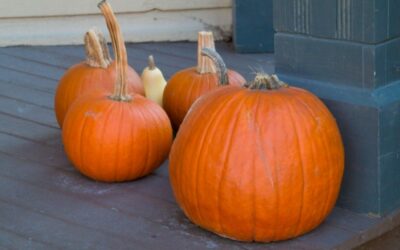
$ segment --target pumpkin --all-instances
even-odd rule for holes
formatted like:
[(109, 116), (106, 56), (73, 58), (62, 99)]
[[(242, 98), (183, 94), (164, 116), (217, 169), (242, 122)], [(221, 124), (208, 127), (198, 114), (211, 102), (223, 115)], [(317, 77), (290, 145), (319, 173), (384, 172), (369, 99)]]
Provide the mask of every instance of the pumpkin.
[[(197, 54), (198, 63), (197, 67), (188, 68), (180, 71), (173, 75), (169, 81), (164, 91), (163, 106), (170, 118), (175, 128), (178, 128), (193, 103), (202, 95), (218, 87), (219, 86), (219, 82), (214, 64), (208, 57), (201, 55), (201, 50), (204, 48), (208, 48), (215, 49), (214, 41), (212, 32), (207, 32), (203, 31), (198, 33), (198, 56)], [(236, 85), (241, 85), (245, 83), (244, 78), (238, 73), (232, 70), (228, 70), (228, 82), (225, 84)]]
[(109, 182), (115, 182), (132, 180), (147, 175), (161, 164), (167, 158), (172, 141), (172, 128), (167, 115), (163, 109), (155, 103), (138, 94), (128, 95), (126, 73), (128, 67), (125, 47), (119, 26), (109, 4), (104, 0), (99, 6), (105, 18), (115, 50), (116, 56), (117, 81), (113, 93), (105, 91), (97, 91), (80, 97), (73, 103), (66, 115), (63, 126), (62, 134), (65, 152), (75, 167), (83, 174), (95, 180)]
[[(80, 96), (90, 92), (90, 91), (98, 89), (112, 90), (113, 89), (116, 76), (116, 65), (110, 58), (106, 42), (103, 35), (99, 31), (92, 29), (85, 34), (84, 40), (86, 53), (86, 60), (75, 65), (68, 69), (60, 80), (56, 90), (54, 106), (57, 121), (60, 127), (62, 127), (63, 121), (70, 105)], [(129, 92), (133, 92), (144, 95), (144, 90), (140, 78), (134, 69), (130, 67), (127, 70), (127, 77)]]
[(308, 232), (316, 227), (325, 219), (332, 209), (338, 196), (344, 168), (344, 152), (341, 137), (335, 119), (326, 107), (316, 96), (305, 90), (284, 84), (275, 76), (257, 75), (255, 81), (245, 87), (223, 87), (204, 96), (195, 103), (180, 127), (171, 150), (169, 170), (170, 180), (176, 200), (188, 218), (196, 224), (221, 236), (242, 241), (268, 242), (289, 239)]
[(148, 65), (143, 71), (141, 77), (143, 84), (145, 92), (145, 96), (149, 99), (154, 101), (161, 106), (162, 106), (163, 95), (166, 84), (166, 81), (160, 69), (156, 67), (154, 60), (154, 58), (151, 54), (148, 59)]

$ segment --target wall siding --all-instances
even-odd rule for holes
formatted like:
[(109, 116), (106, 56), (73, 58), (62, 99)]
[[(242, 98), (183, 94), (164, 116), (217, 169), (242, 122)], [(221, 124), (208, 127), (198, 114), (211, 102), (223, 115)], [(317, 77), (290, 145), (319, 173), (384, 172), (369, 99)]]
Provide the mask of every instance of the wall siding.
[[(127, 42), (193, 40), (197, 39), (197, 32), (204, 29), (214, 31), (215, 36), (218, 40), (231, 36), (232, 24), (231, 0), (207, 0), (203, 1), (199, 0), (186, 1), (180, 0), (146, 0), (124, 1), (115, 0), (110, 2), (113, 6)], [(104, 21), (97, 8), (98, 0), (79, 1), (75, 0), (66, 1), (61, 4), (57, 1), (43, 0), (37, 0), (28, 4), (23, 0), (0, 0), (1, 7), (0, 14), (0, 46), (19, 45), (46, 45), (81, 44), (85, 30), (95, 26), (107, 33)]]

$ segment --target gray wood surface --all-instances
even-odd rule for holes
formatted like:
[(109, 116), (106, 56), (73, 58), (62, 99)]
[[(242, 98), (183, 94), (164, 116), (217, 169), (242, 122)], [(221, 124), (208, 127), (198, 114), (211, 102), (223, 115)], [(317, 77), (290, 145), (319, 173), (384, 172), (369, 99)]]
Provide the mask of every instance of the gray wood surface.
[[(82, 60), (84, 53), (82, 46), (69, 46), (39, 47), (18, 47), (0, 48), (0, 248), (21, 249), (52, 249), (56, 248), (75, 249), (319, 249), (350, 248), (376, 236), (391, 228), (400, 221), (396, 215), (386, 218), (379, 219), (353, 213), (336, 207), (329, 218), (316, 230), (302, 237), (284, 242), (265, 244), (241, 243), (222, 238), (198, 228), (187, 220), (175, 202), (168, 180), (168, 161), (149, 176), (133, 182), (117, 184), (105, 184), (92, 181), (79, 174), (69, 162), (64, 153), (59, 130), (53, 112), (53, 97), (58, 80), (69, 66)], [(140, 72), (146, 66), (147, 56), (152, 53), (155, 57), (158, 67), (162, 69), (168, 79), (176, 71), (196, 64), (196, 43), (155, 43), (127, 44), (129, 62)], [(271, 74), (274, 70), (274, 57), (269, 54), (235, 54), (230, 43), (217, 43), (217, 47), (229, 67), (240, 72), (249, 80), (253, 77), (252, 69), (262, 69)]]

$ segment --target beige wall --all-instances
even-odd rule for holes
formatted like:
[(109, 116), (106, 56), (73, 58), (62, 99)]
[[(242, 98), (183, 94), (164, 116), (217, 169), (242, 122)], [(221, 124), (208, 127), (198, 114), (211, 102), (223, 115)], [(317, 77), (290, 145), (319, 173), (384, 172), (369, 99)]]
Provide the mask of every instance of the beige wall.
[[(232, 19), (231, 14), (231, 0), (113, 0), (109, 0), (117, 15), (126, 40), (131, 42), (142, 41), (162, 41), (195, 40), (197, 31), (205, 29), (213, 30), (217, 39), (231, 34)], [(26, 44), (38, 45), (57, 44), (75, 44), (82, 43), (82, 36), (87, 29), (94, 26), (98, 27), (106, 33), (106, 27), (97, 7), (98, 0), (0, 0), (0, 46)]]

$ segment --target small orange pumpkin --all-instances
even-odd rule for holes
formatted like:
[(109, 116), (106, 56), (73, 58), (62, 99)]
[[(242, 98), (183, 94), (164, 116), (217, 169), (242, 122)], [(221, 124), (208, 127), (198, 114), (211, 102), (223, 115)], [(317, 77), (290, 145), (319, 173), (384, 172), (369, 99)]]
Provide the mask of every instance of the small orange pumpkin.
[(193, 106), (181, 125), (171, 150), (169, 170), (172, 188), (178, 203), (188, 218), (196, 224), (219, 235), (237, 240), (265, 242), (283, 240), (295, 237), (314, 229), (325, 219), (332, 209), (338, 196), (344, 168), (344, 152), (341, 137), (335, 119), (323, 103), (315, 96), (306, 90), (288, 86), (280, 81), (274, 76), (258, 75), (254, 82), (244, 87), (223, 87), (199, 99)]
[[(198, 63), (197, 67), (188, 68), (180, 71), (173, 75), (169, 81), (164, 91), (163, 102), (163, 106), (170, 118), (172, 123), (176, 129), (178, 128), (193, 103), (202, 95), (216, 88), (220, 85), (214, 64), (210, 59), (200, 54), (203, 48), (208, 48), (215, 49), (214, 41), (212, 32), (207, 32), (203, 31), (198, 33), (198, 56), (197, 54)], [(232, 70), (228, 70), (228, 82), (225, 84), (236, 85), (243, 85), (245, 82), (244, 78), (238, 73)]]
[[(71, 104), (80, 96), (91, 91), (98, 89), (112, 90), (113, 89), (116, 76), (116, 63), (111, 60), (108, 50), (107, 44), (101, 32), (91, 28), (85, 35), (84, 41), (85, 43), (86, 57), (86, 61), (81, 62), (69, 68), (60, 80), (56, 90), (54, 108), (57, 121), (61, 128), (66, 113)], [(128, 67), (127, 72), (127, 79), (129, 92), (133, 92), (144, 95), (144, 89), (139, 76), (133, 68)]]
[(121, 32), (118, 24), (110, 6), (106, 1), (102, 1), (99, 6), (105, 18), (113, 43), (116, 54), (117, 81), (113, 94), (106, 91), (99, 91), (82, 96), (74, 102), (67, 113), (64, 121), (62, 133), (65, 152), (76, 168), (83, 174), (98, 181), (115, 182), (132, 180), (147, 175), (161, 164), (167, 158), (172, 141), (172, 128), (167, 115), (160, 106), (138, 94), (128, 95), (126, 76), (127, 64), (126, 51)]

